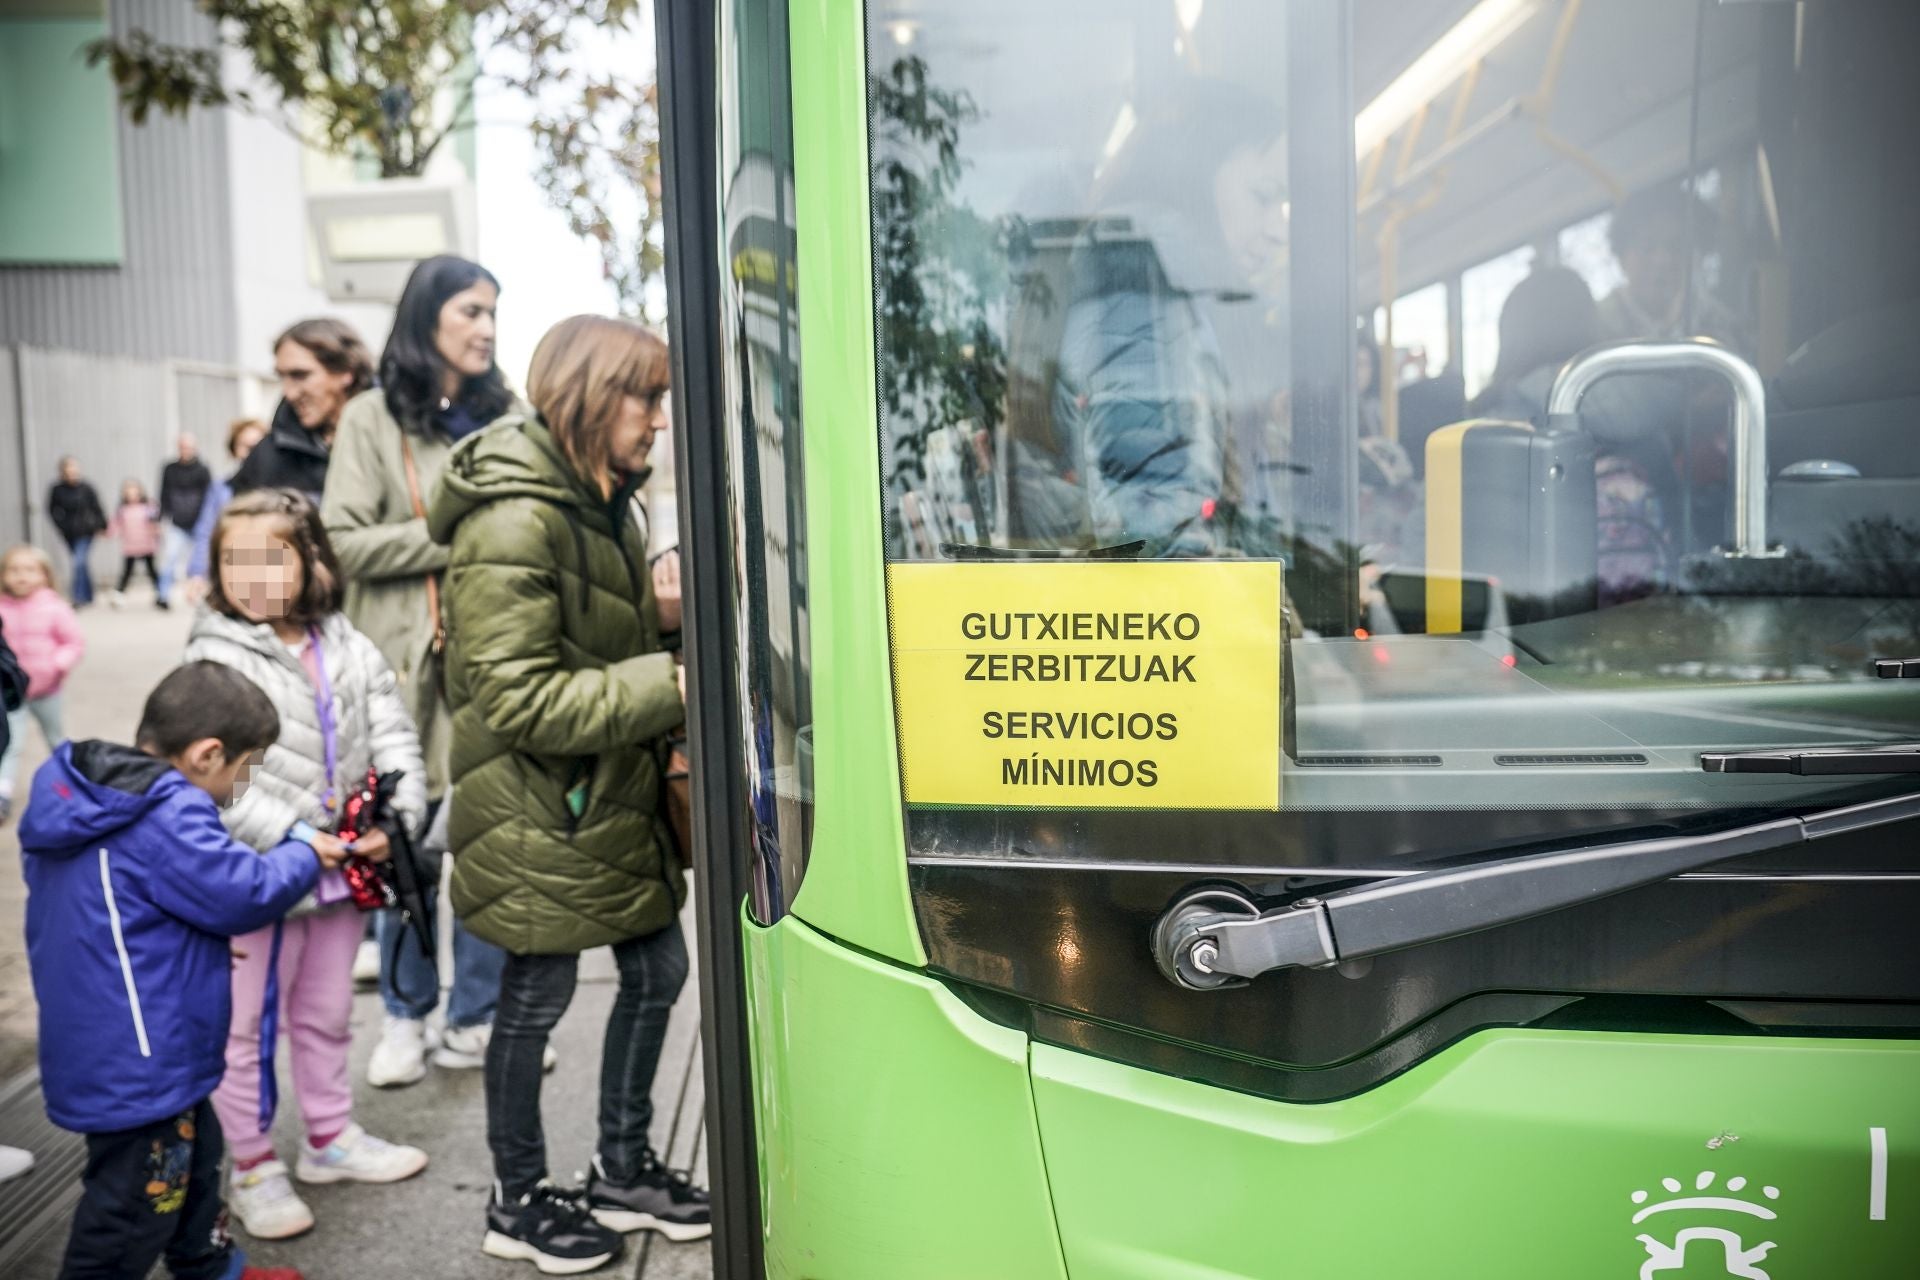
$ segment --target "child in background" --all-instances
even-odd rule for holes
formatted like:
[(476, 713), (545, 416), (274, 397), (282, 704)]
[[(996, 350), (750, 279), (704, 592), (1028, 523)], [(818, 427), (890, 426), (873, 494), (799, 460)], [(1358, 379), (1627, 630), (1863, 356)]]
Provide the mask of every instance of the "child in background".
[[(221, 513), (210, 548), (213, 573), (207, 605), (195, 620), (186, 656), (230, 665), (261, 687), (276, 707), (284, 732), (256, 766), (248, 792), (224, 816), (229, 831), (255, 848), (266, 849), (295, 821), (335, 829), (344, 799), (373, 770), (403, 775), (393, 802), (397, 820), (417, 835), (426, 811), (424, 772), (418, 737), (393, 675), (377, 648), (340, 614), (341, 575), (313, 503), (292, 490), (264, 489), (240, 495)], [(292, 1051), (292, 1075), (306, 1133), (292, 1175), (305, 1183), (394, 1182), (418, 1174), (428, 1161), (424, 1151), (383, 1141), (353, 1123), (349, 1066), (352, 967), (365, 924), (340, 876), (329, 873), (280, 927), (278, 979)], [(272, 1240), (299, 1234), (314, 1225), (311, 1211), (292, 1188), (286, 1165), (276, 1158), (271, 1135), (273, 1064), (262, 1055), (263, 1009), (276, 930), (264, 929), (237, 940), (226, 1078), (213, 1096), (234, 1158), (228, 1202), (250, 1235)], [(377, 860), (388, 856), (391, 832), (378, 829), (359, 838), (355, 850)]]
[(217, 809), (241, 789), (253, 755), (275, 741), (280, 727), (269, 699), (239, 674), (212, 663), (185, 665), (162, 680), (146, 702), (134, 749), (98, 741), (62, 745), (36, 776), (21, 832), (28, 895), (26, 926), (29, 963), (39, 1010), (41, 1086), (50, 1120), (87, 1136), (88, 1156), (61, 1277), (143, 1277), (162, 1256), (178, 1280), (299, 1280), (296, 1271), (249, 1269), (226, 1235), (219, 1183), (223, 1135), (209, 1099), (223, 1072), (230, 958), (228, 938), (277, 918), (345, 857), (344, 845), (302, 824), (291, 824), (263, 857), (226, 834)]
[(66, 740), (62, 723), (61, 685), (84, 654), (85, 642), (74, 611), (55, 589), (51, 561), (43, 551), (23, 544), (9, 549), (0, 560), (0, 625), (29, 681), (24, 704), (8, 715), (9, 740), (0, 752), (0, 825), (6, 822), (13, 806), (18, 765), (29, 717), (38, 723), (50, 751)]
[[(109, 524), (109, 532), (120, 542), (123, 566), (114, 597), (115, 606), (123, 602), (125, 592), (131, 582), (136, 566), (142, 565), (158, 593), (158, 575), (155, 561), (160, 539), (159, 513), (138, 481), (129, 479), (123, 484), (120, 504)], [(169, 607), (165, 599), (157, 599), (158, 608)]]
[[(230, 476), (216, 476), (213, 480), (192, 533), (193, 547), (188, 569), (188, 593), (191, 601), (197, 603), (205, 598), (208, 589), (209, 553), (212, 534), (219, 515), (234, 498)], [(227, 450), (237, 467), (244, 462), (268, 432), (268, 424), (256, 418), (242, 418), (230, 423), (227, 434)]]

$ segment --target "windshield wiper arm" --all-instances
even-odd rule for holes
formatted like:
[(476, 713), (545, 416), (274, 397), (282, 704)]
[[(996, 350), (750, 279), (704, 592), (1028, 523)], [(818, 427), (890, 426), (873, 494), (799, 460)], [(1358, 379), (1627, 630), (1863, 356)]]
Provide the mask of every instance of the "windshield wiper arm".
[(1154, 951), (1163, 973), (1181, 986), (1200, 991), (1236, 985), (1273, 969), (1321, 967), (1457, 937), (1564, 909), (1734, 859), (1920, 817), (1920, 795), (1908, 795), (1743, 826), (1715, 833), (1643, 839), (1498, 860), (1461, 868), (1418, 873), (1297, 902), (1277, 911), (1261, 912), (1248, 899), (1213, 886), (1191, 890), (1163, 914), (1154, 931)]
[(1874, 746), (1738, 752), (1710, 752), (1701, 754), (1701, 770), (1714, 773), (1785, 774), (1810, 776), (1874, 775), (1920, 773), (1920, 743), (1899, 743)]

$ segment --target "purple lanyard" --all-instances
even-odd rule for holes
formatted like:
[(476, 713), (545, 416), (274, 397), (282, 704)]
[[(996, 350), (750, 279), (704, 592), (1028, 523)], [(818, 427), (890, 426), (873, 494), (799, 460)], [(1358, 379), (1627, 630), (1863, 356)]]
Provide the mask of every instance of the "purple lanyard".
[(337, 724), (334, 712), (332, 691), (325, 663), (324, 648), (320, 629), (310, 626), (308, 631), (311, 652), (314, 656), (316, 714), (323, 739), (324, 762), (327, 785), (322, 797), (323, 804), (330, 813), (335, 810), (338, 798), (336, 785), (337, 767)]

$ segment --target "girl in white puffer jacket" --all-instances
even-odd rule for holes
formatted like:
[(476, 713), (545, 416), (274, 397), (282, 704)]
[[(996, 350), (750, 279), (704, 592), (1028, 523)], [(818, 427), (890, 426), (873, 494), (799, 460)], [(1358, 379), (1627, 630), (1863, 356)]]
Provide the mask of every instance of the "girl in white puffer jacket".
[[(274, 489), (244, 494), (224, 511), (211, 538), (211, 593), (190, 634), (186, 659), (212, 661), (238, 669), (266, 693), (280, 714), (281, 736), (255, 764), (223, 821), (236, 837), (262, 850), (275, 846), (297, 825), (334, 831), (344, 799), (373, 772), (403, 775), (392, 805), (397, 819), (418, 835), (427, 805), (419, 739), (390, 669), (376, 647), (340, 614), (341, 576), (314, 505), (298, 492)], [(324, 874), (316, 893), (276, 926), (234, 939), (233, 999), (225, 1078), (212, 1099), (234, 1157), (228, 1204), (255, 1238), (276, 1239), (302, 1233), (314, 1222), (272, 1146), (274, 1024), (283, 1017), (292, 1049), (292, 1074), (306, 1133), (293, 1173), (301, 1182), (394, 1182), (420, 1172), (426, 1153), (377, 1139), (352, 1122), (349, 1064), (352, 962), (365, 926), (338, 872)], [(363, 835), (355, 848), (377, 861), (391, 853), (385, 831)]]

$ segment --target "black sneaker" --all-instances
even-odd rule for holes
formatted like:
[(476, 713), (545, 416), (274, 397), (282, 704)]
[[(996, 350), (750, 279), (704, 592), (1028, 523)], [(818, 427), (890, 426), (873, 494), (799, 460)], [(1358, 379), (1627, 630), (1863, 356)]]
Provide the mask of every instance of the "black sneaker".
[(585, 1192), (586, 1202), (597, 1222), (622, 1233), (645, 1229), (659, 1232), (675, 1243), (705, 1239), (712, 1234), (709, 1192), (693, 1185), (687, 1175), (667, 1169), (650, 1150), (640, 1174), (630, 1186), (620, 1186), (608, 1181), (600, 1158), (596, 1154)]
[(620, 1235), (595, 1221), (581, 1195), (544, 1182), (531, 1193), (512, 1204), (503, 1203), (497, 1182), (487, 1208), (487, 1232), (482, 1245), (483, 1252), (496, 1258), (531, 1261), (543, 1275), (572, 1275), (591, 1271), (611, 1261), (621, 1251)]

